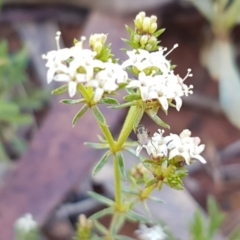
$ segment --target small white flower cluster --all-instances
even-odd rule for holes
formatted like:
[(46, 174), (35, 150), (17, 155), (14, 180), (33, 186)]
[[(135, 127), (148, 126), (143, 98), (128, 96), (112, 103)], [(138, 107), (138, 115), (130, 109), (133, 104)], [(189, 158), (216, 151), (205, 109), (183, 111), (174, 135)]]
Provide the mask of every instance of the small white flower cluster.
[(176, 157), (182, 157), (189, 166), (191, 159), (198, 159), (201, 163), (206, 164), (206, 160), (200, 155), (203, 151), (205, 147), (204, 143), (200, 145), (200, 137), (191, 137), (191, 132), (185, 128), (179, 135), (175, 134), (171, 134), (165, 137), (163, 136), (164, 130), (158, 130), (159, 132), (154, 133), (153, 137), (149, 139), (148, 143), (145, 145), (139, 145), (137, 148), (136, 153), (138, 156), (143, 147), (146, 149), (148, 154), (154, 158), (166, 157), (170, 160)]
[(37, 222), (35, 221), (30, 213), (28, 213), (23, 216), (17, 219), (17, 221), (15, 223), (15, 228), (16, 230), (21, 232), (28, 233), (33, 230), (35, 230), (38, 226)]
[(158, 226), (147, 227), (146, 225), (140, 224), (139, 229), (135, 231), (136, 234), (139, 239), (140, 240), (165, 240), (167, 239), (167, 235), (166, 234), (163, 230), (162, 227)]
[[(179, 45), (175, 44), (173, 48), (169, 52), (165, 54), (166, 48), (162, 48), (160, 47), (158, 51), (154, 52), (150, 52), (141, 49), (129, 51), (127, 52), (129, 59), (122, 63), (122, 68), (132, 67), (138, 70), (138, 80), (131, 80), (127, 87), (128, 88), (137, 88), (140, 90), (141, 96), (144, 101), (157, 99), (166, 112), (172, 100), (175, 100), (176, 105), (176, 109), (179, 111), (182, 105), (182, 96), (188, 96), (188, 94), (192, 94), (192, 85), (188, 86), (184, 84), (185, 78), (192, 77), (191, 70), (192, 69), (188, 69), (187, 75), (182, 79), (179, 75), (175, 75), (171, 67), (170, 61), (165, 58), (171, 51)], [(146, 72), (150, 69), (151, 74), (147, 76)]]
[(86, 86), (90, 86), (95, 88), (94, 102), (98, 102), (102, 97), (105, 92), (110, 93), (118, 89), (119, 84), (127, 82), (128, 78), (127, 74), (119, 64), (110, 62), (103, 62), (95, 58), (97, 53), (89, 49), (84, 49), (82, 45), (85, 39), (86, 38), (82, 37), (81, 41), (76, 44), (73, 47), (60, 49), (59, 42), (61, 33), (57, 32), (56, 38), (58, 50), (49, 52), (45, 55), (41, 56), (47, 60), (46, 67), (48, 67), (47, 78), (49, 84), (52, 80), (62, 82), (68, 82), (69, 97), (73, 97), (76, 93), (78, 83), (82, 83)]

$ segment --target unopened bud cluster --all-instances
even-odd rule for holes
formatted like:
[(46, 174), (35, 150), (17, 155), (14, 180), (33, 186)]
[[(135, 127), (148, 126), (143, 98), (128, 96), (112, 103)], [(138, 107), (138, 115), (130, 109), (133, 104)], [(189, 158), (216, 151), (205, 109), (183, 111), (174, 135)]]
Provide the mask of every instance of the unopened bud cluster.
[(93, 225), (91, 220), (87, 219), (85, 215), (83, 214), (82, 213), (79, 217), (79, 222), (77, 228), (77, 238), (76, 236), (75, 240), (90, 240), (91, 238), (91, 234)]

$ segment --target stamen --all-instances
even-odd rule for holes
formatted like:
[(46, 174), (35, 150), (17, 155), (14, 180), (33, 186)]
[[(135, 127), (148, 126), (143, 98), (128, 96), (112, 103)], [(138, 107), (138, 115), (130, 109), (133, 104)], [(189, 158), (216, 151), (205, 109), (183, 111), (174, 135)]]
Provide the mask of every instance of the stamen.
[(185, 77), (184, 76), (183, 81), (185, 81), (188, 77), (192, 77), (194, 75), (190, 72), (193, 71), (189, 68), (188, 70), (187, 68), (187, 73)]
[(174, 49), (178, 47), (178, 44), (175, 44), (169, 52), (165, 54), (165, 57), (171, 53)]
[(60, 47), (60, 39), (61, 33), (62, 32), (58, 31), (57, 30), (55, 39), (56, 41), (57, 48), (59, 51)]

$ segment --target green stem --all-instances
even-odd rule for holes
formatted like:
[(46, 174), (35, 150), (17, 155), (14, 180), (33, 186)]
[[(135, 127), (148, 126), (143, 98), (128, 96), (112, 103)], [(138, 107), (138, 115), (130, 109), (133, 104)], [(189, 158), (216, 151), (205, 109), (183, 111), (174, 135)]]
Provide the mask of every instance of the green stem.
[(114, 173), (115, 189), (115, 199), (116, 207), (117, 209), (121, 209), (122, 201), (121, 190), (122, 192), (121, 181), (121, 175), (119, 166), (118, 161), (116, 154), (114, 156)]
[(137, 106), (131, 106), (131, 107), (128, 112), (128, 114), (126, 118), (123, 126), (117, 141), (117, 145), (116, 148), (120, 150), (121, 149), (123, 145), (126, 141), (130, 134), (133, 128), (134, 123), (136, 119), (138, 116), (137, 112), (138, 112)]
[(88, 104), (89, 103), (91, 102), (91, 97), (90, 97), (88, 92), (86, 88), (85, 88), (83, 84), (79, 83), (77, 86), (78, 91), (80, 92)]

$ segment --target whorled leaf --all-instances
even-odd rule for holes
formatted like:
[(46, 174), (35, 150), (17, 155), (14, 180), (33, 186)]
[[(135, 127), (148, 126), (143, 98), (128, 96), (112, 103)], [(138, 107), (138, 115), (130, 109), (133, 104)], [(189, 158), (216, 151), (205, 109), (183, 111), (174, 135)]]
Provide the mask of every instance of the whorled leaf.
[(123, 97), (125, 98), (123, 98), (126, 102), (130, 102), (138, 100), (142, 99), (141, 98), (141, 96), (140, 95), (135, 93), (136, 94), (127, 95)]
[(87, 146), (88, 146), (95, 149), (108, 149), (109, 148), (109, 144), (107, 143), (98, 143), (88, 142), (83, 143)]
[(146, 110), (146, 112), (151, 119), (160, 126), (164, 128), (166, 128), (170, 129), (170, 126), (159, 118), (156, 113), (157, 112), (155, 112), (150, 109), (148, 110)]
[(101, 170), (107, 162), (109, 159), (110, 154), (111, 156), (111, 152), (109, 151), (107, 151), (102, 157), (99, 161), (95, 166), (92, 172), (92, 176), (94, 176), (101, 171)]
[(144, 216), (133, 211), (128, 211), (126, 215), (127, 215), (127, 218), (133, 221), (145, 223), (149, 223), (150, 221)]
[(104, 98), (99, 101), (100, 104), (113, 105), (119, 105), (119, 103), (116, 99), (108, 97), (106, 97)]
[(113, 206), (114, 202), (113, 200), (106, 197), (95, 192), (89, 191), (88, 190), (88, 195), (93, 198), (100, 202), (109, 206)]
[(83, 98), (81, 99), (64, 99), (60, 101), (62, 103), (72, 105), (81, 104), (79, 103), (85, 102), (85, 99)]
[(122, 178), (126, 181), (127, 180), (127, 176), (125, 168), (124, 158), (122, 153), (120, 152), (118, 152), (117, 155), (117, 159), (118, 163)]
[(56, 95), (60, 95), (68, 91), (68, 85), (66, 84), (67, 85), (63, 85), (58, 88), (57, 88), (53, 90), (52, 90), (51, 94)]
[(156, 180), (155, 178), (150, 180), (146, 183), (145, 187), (147, 188), (151, 186), (156, 183), (157, 183), (157, 178)]
[(93, 114), (95, 118), (98, 122), (100, 124), (104, 126), (107, 126), (106, 121), (103, 115), (100, 110), (97, 106), (93, 106), (92, 109)]
[(88, 105), (86, 104), (85, 103), (82, 107), (77, 113), (74, 117), (72, 121), (72, 126), (74, 127), (80, 118), (85, 114), (88, 109)]
[(137, 104), (134, 102), (128, 102), (126, 103), (122, 103), (124, 104), (110, 106), (109, 108), (114, 109), (120, 109), (132, 106), (135, 106)]
[(103, 217), (107, 215), (111, 215), (113, 214), (113, 210), (110, 206), (110, 208), (106, 208), (102, 210), (101, 210), (96, 213), (92, 215), (91, 215), (89, 219), (91, 220), (95, 220)]

